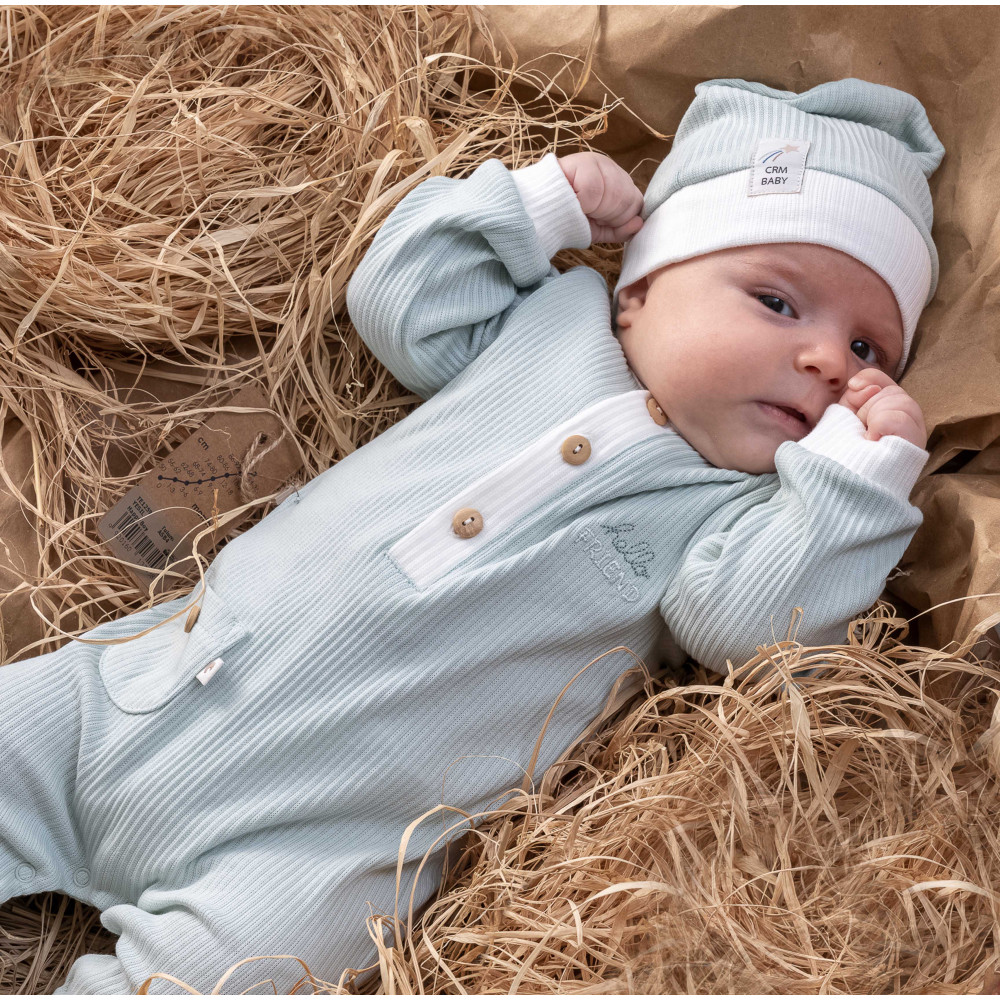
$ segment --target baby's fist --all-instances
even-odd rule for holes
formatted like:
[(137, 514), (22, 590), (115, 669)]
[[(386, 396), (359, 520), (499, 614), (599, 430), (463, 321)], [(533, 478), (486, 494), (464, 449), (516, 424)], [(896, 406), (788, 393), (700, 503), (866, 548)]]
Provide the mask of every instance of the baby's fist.
[(839, 403), (851, 409), (866, 426), (865, 438), (874, 441), (885, 435), (897, 435), (922, 448), (926, 446), (927, 434), (921, 409), (917, 403), (885, 373), (875, 368), (869, 368), (861, 371), (851, 378)]
[(627, 172), (607, 155), (587, 151), (557, 158), (559, 165), (577, 196), (582, 210), (590, 222), (592, 242), (623, 242), (635, 234), (644, 225), (641, 216), (643, 197)]

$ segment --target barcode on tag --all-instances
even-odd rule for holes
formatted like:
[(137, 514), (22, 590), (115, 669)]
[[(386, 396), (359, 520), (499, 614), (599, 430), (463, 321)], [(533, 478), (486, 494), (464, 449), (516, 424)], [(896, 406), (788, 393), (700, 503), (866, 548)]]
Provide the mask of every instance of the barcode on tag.
[[(283, 484), (302, 466), (302, 458), (260, 389), (252, 384), (232, 396), (210, 418), (163, 458), (97, 522), (97, 532), (115, 556), (134, 565), (125, 568), (146, 589), (157, 574), (192, 557), (197, 539), (199, 554), (206, 555), (250, 516), (234, 524), (223, 516)], [(157, 593), (170, 586), (169, 580), (162, 578), (154, 584)]]
[(162, 569), (166, 564), (169, 553), (155, 545), (149, 536), (143, 518), (150, 516), (152, 512), (140, 497), (135, 504), (131, 504), (116, 518), (107, 523), (106, 530), (120, 543), (129, 547), (137, 557), (136, 561), (152, 568)]

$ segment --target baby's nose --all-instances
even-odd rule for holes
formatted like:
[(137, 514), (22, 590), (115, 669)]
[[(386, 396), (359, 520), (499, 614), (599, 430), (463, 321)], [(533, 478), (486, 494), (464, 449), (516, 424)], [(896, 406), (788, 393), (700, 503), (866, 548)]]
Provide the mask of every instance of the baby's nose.
[(843, 389), (848, 375), (848, 361), (842, 345), (834, 342), (832, 338), (823, 337), (813, 341), (802, 349), (799, 354), (799, 365), (807, 374), (824, 379), (834, 389)]

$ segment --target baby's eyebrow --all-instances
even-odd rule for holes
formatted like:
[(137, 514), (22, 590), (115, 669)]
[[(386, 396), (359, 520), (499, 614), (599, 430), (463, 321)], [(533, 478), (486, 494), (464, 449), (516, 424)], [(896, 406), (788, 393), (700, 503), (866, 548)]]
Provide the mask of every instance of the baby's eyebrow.
[[(809, 276), (804, 269), (793, 260), (783, 256), (770, 255), (766, 256), (740, 256), (735, 258), (737, 264), (747, 271), (757, 271), (766, 270), (780, 275), (791, 280), (805, 281)], [(865, 332), (872, 336), (879, 338), (890, 351), (900, 345), (899, 331), (894, 328), (870, 323), (863, 324)]]
[(761, 256), (749, 257), (736, 257), (736, 263), (746, 270), (763, 270), (774, 271), (785, 277), (792, 279), (799, 279), (803, 277), (804, 272), (802, 268), (786, 258), (775, 256), (759, 257)]

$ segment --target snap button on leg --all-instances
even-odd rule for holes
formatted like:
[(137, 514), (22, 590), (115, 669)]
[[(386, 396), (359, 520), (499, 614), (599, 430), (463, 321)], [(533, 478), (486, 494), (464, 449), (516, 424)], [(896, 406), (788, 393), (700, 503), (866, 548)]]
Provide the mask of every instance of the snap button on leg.
[(80, 887), (86, 886), (90, 881), (90, 874), (89, 870), (85, 868), (81, 868), (74, 873), (73, 880), (76, 885)]
[(184, 628), (184, 632), (190, 632), (194, 626), (200, 614), (200, 605), (195, 605), (190, 610), (188, 614)]
[(15, 871), (16, 876), (20, 881), (25, 882), (29, 881), (35, 876), (35, 868), (30, 864), (25, 862), (18, 865)]
[(483, 527), (483, 518), (480, 512), (473, 508), (462, 508), (455, 513), (452, 520), (452, 528), (455, 534), (462, 538), (471, 538), (480, 532)]

